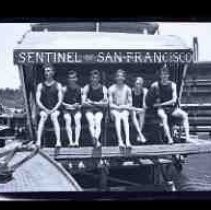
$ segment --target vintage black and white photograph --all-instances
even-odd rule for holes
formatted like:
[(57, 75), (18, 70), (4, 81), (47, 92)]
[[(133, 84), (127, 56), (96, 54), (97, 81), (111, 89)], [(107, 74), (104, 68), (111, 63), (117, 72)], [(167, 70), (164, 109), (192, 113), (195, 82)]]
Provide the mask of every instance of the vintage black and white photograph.
[(181, 22), (105, 22), (82, 22), (0, 23), (0, 194), (11, 193), (26, 193), (39, 192), (41, 197), (43, 192), (168, 192), (211, 191), (211, 42), (210, 38), (211, 30), (211, 23)]

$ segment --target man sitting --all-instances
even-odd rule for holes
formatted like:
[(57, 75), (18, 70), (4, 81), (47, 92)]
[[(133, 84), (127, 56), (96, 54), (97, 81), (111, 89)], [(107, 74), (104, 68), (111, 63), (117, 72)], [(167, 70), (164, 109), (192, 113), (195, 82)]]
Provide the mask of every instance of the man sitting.
[(129, 138), (129, 121), (128, 121), (130, 109), (132, 105), (132, 97), (131, 88), (125, 84), (125, 73), (122, 69), (118, 69), (116, 73), (116, 84), (113, 84), (109, 89), (109, 102), (111, 115), (114, 119), (115, 123), (115, 127), (117, 136), (118, 142), (119, 147), (125, 147), (125, 145), (122, 138), (121, 129), (121, 122), (123, 121), (124, 130), (126, 139), (125, 141), (126, 143), (126, 147), (130, 148), (131, 144)]
[(173, 143), (173, 140), (171, 136), (169, 127), (168, 122), (168, 115), (181, 118), (185, 130), (186, 138), (187, 141), (190, 141), (189, 130), (189, 124), (188, 117), (187, 113), (177, 106), (177, 90), (176, 83), (173, 82), (169, 80), (169, 70), (168, 68), (165, 64), (160, 70), (160, 80), (155, 82), (151, 85), (150, 89), (154, 89), (155, 93), (156, 91), (156, 97), (155, 95), (157, 101), (154, 105), (154, 106), (157, 110), (158, 115), (161, 119), (163, 124), (164, 130), (168, 140), (168, 143), (171, 144)]
[[(81, 130), (81, 116), (82, 118), (81, 109), (81, 102), (82, 92), (81, 88), (77, 83), (78, 79), (77, 74), (75, 71), (70, 71), (68, 74), (68, 85), (63, 89), (64, 93), (63, 103), (64, 107), (64, 117), (66, 126), (66, 130), (68, 135), (69, 142), (69, 146), (73, 146), (78, 147), (79, 145), (79, 141)], [(72, 134), (72, 118), (74, 118), (75, 126), (75, 140), (73, 143)]]
[(36, 98), (37, 104), (40, 110), (40, 119), (38, 124), (37, 141), (36, 143), (39, 147), (41, 144), (41, 139), (44, 127), (47, 120), (50, 116), (51, 121), (52, 121), (56, 137), (56, 147), (61, 147), (60, 134), (60, 126), (58, 121), (58, 117), (60, 113), (59, 109), (62, 102), (62, 85), (58, 82), (54, 80), (54, 76), (55, 72), (52, 66), (48, 66), (44, 67), (44, 73), (45, 81), (37, 85)]
[(100, 76), (100, 72), (97, 70), (92, 70), (90, 76), (90, 84), (88, 84), (84, 87), (83, 92), (82, 100), (84, 108), (86, 109), (85, 114), (87, 120), (89, 125), (89, 129), (92, 139), (93, 145), (97, 147), (98, 147), (102, 146), (99, 140), (101, 135), (101, 124), (103, 117), (103, 111), (105, 107), (108, 103), (107, 92), (107, 88), (103, 85), (102, 85), (100, 81), (101, 77)]
[(144, 143), (146, 142), (146, 140), (142, 132), (142, 130), (145, 118), (145, 113), (146, 105), (145, 100), (147, 93), (148, 90), (144, 87), (143, 86), (144, 81), (142, 77), (136, 77), (132, 91), (132, 104), (133, 108), (132, 113), (132, 118), (134, 126), (138, 134), (137, 141)]

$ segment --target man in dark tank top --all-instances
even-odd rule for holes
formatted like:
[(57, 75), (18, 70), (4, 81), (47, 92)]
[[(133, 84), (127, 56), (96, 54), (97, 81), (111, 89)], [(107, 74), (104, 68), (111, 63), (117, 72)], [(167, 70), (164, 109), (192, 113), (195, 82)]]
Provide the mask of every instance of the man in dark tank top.
[(154, 108), (156, 108), (158, 114), (162, 121), (165, 133), (168, 139), (168, 143), (171, 144), (173, 143), (173, 140), (171, 136), (169, 127), (168, 122), (168, 115), (170, 115), (181, 118), (182, 120), (185, 131), (187, 141), (190, 141), (189, 130), (189, 124), (188, 117), (187, 113), (177, 106), (177, 90), (176, 83), (173, 82), (169, 80), (169, 70), (168, 68), (165, 64), (160, 70), (160, 80), (156, 82), (153, 83), (150, 88), (155, 90), (156, 96), (156, 103), (154, 104)]
[[(81, 88), (77, 83), (78, 79), (77, 74), (75, 71), (70, 71), (68, 74), (68, 84), (63, 89), (64, 96), (63, 96), (64, 116), (66, 126), (66, 130), (68, 135), (69, 142), (69, 146), (74, 146), (78, 147), (79, 145), (79, 140), (81, 132), (81, 116), (82, 118), (81, 109), (81, 99), (82, 95), (81, 92), (82, 92)], [(75, 140), (73, 143), (72, 132), (72, 118), (74, 119), (75, 127)]]
[(56, 147), (60, 147), (61, 146), (60, 135), (60, 126), (58, 121), (58, 117), (60, 113), (59, 109), (61, 105), (62, 101), (62, 88), (61, 84), (54, 80), (54, 74), (55, 74), (54, 70), (52, 66), (49, 65), (44, 67), (44, 73), (45, 81), (41, 83), (38, 84), (36, 94), (36, 98), (37, 104), (40, 110), (40, 119), (38, 125), (37, 137), (37, 141), (36, 143), (39, 147), (41, 144), (41, 139), (43, 132), (44, 127), (47, 120), (50, 116), (51, 121), (52, 121), (56, 137)]
[(97, 147), (98, 147), (102, 146), (99, 140), (101, 135), (101, 123), (103, 118), (103, 114), (105, 106), (107, 106), (108, 102), (107, 93), (107, 88), (103, 85), (100, 82), (100, 72), (97, 70), (92, 70), (90, 76), (90, 84), (86, 85), (83, 90), (83, 94), (82, 99), (83, 105), (86, 111), (85, 110), (85, 115), (89, 125), (89, 129), (92, 139), (93, 144)]

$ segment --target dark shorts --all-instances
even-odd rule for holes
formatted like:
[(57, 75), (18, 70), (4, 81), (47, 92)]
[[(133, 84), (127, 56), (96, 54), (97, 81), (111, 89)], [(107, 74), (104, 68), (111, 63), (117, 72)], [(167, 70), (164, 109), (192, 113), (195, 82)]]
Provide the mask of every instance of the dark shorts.
[(72, 110), (66, 109), (63, 105), (62, 111), (63, 115), (67, 113), (73, 115), (78, 112), (81, 112), (81, 108), (79, 108)]
[[(59, 111), (60, 114), (63, 110), (63, 109), (61, 106), (56, 110)], [(37, 109), (39, 114), (41, 111), (45, 111), (44, 110), (38, 107)], [(49, 110), (51, 110), (50, 108)], [(47, 107), (46, 106), (46, 108), (47, 108)]]
[(95, 114), (98, 112), (104, 112), (104, 109), (102, 108), (94, 107), (92, 108), (85, 108), (85, 112), (91, 112)]

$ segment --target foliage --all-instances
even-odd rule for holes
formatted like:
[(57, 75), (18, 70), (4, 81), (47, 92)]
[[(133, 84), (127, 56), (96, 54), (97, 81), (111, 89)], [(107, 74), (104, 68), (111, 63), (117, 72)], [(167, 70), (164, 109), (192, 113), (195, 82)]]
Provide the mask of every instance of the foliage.
[(8, 88), (4, 89), (0, 89), (0, 96), (1, 104), (4, 106), (11, 108), (24, 108), (24, 101), (23, 92), (21, 88), (17, 89), (13, 89)]

